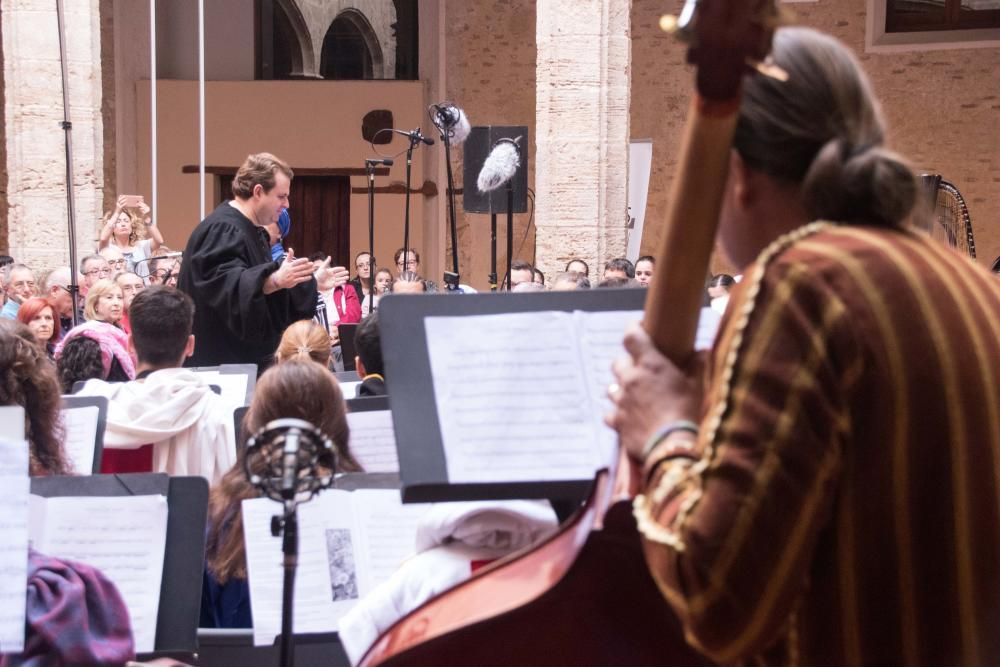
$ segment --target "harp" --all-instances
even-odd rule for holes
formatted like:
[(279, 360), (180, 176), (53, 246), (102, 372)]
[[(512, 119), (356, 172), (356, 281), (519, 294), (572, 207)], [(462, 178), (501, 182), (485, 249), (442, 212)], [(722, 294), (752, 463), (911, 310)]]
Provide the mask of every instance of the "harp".
[(932, 237), (966, 254), (974, 259), (976, 256), (972, 222), (965, 200), (958, 188), (951, 182), (936, 174), (923, 174), (922, 178), (929, 207), (931, 213), (925, 229)]

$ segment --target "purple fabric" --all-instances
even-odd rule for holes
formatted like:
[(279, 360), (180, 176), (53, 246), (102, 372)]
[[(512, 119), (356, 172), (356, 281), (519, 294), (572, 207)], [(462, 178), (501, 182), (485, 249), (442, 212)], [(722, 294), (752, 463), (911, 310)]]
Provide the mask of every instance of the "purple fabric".
[(28, 569), (26, 634), (25, 649), (22, 654), (2, 656), (0, 667), (32, 667), (72, 665), (123, 665), (135, 656), (134, 645), (128, 613), (120, 594), (112, 583), (96, 569), (83, 564), (51, 558), (30, 550)]
[(61, 357), (63, 348), (68, 341), (78, 336), (85, 336), (95, 341), (100, 345), (102, 356), (102, 362), (105, 379), (110, 373), (112, 357), (116, 358), (130, 379), (135, 379), (135, 362), (128, 351), (128, 336), (123, 330), (109, 323), (91, 320), (85, 322), (70, 330), (57, 346), (55, 352), (56, 361)]

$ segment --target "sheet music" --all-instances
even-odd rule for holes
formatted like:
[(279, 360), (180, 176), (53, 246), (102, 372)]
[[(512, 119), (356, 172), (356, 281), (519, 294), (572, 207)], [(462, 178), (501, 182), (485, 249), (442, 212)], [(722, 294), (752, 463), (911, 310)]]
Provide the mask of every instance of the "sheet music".
[(580, 352), (571, 314), (563, 312), (533, 312), (463, 317), (430, 317), (425, 319), (428, 351), (449, 480), (453, 482), (495, 482), (590, 479), (600, 459), (589, 387), (580, 362)]
[(247, 405), (246, 394), (248, 382), (248, 377), (243, 374), (224, 374), (219, 371), (195, 371), (204, 379), (206, 383), (219, 386), (221, 391), (220, 396), (229, 407), (233, 409)]
[[(0, 653), (20, 653), (24, 648), (28, 549), (28, 510), (29, 482), (28, 443), (23, 440), (0, 439), (0, 501), (0, 533), (4, 537), (0, 542)], [(21, 412), (21, 423), (23, 429), (23, 409), (17, 406), (16, 410)]]
[(360, 489), (353, 492), (352, 497), (355, 518), (359, 533), (358, 558), (366, 567), (359, 569), (361, 591), (363, 596), (389, 578), (405, 560), (413, 555), (415, 548), (417, 525), (420, 519), (430, 508), (431, 504), (403, 504), (398, 489)]
[(721, 321), (721, 314), (709, 307), (703, 307), (701, 310), (697, 328), (695, 346), (695, 350), (707, 350), (713, 347), (715, 338)]
[[(242, 504), (244, 532), (255, 646), (272, 645), (281, 628), (283, 583), (284, 570), (282, 566), (282, 538), (272, 536), (270, 531), (271, 517), (282, 512), (282, 505), (267, 498), (245, 499)], [(299, 529), (298, 566), (296, 571), (293, 627), (295, 633), (334, 632), (339, 618), (338, 610), (333, 601), (330, 571), (325, 537), (326, 523), (322, 512), (327, 505), (315, 498), (310, 502), (300, 505), (297, 510)], [(335, 512), (340, 516), (349, 516), (349, 510)], [(335, 493), (328, 491), (321, 494), (321, 498)], [(349, 498), (342, 501), (349, 504)]]
[(81, 562), (97, 568), (116, 585), (129, 611), (137, 652), (154, 651), (157, 615), (159, 605), (165, 552), (168, 506), (166, 496), (160, 495), (102, 497), (67, 497), (45, 498), (32, 495), (30, 499), (32, 519), (30, 530), (32, 542), (37, 550), (49, 556)]
[(357, 389), (363, 382), (359, 380), (360, 381), (346, 382), (340, 382), (340, 387), (345, 400), (357, 397)]
[(94, 461), (99, 415), (99, 408), (95, 406), (86, 406), (75, 408), (62, 408), (65, 431), (65, 437), (64, 446), (74, 473), (80, 475), (92, 475)]
[(399, 464), (391, 413), (390, 409), (374, 411), (348, 412), (347, 419), (350, 431), (349, 449), (361, 464), (365, 472), (374, 473), (399, 473)]
[(15, 404), (14, 406), (0, 406), (0, 432), (4, 438), (17, 443), (25, 438), (25, 421), (24, 408)]

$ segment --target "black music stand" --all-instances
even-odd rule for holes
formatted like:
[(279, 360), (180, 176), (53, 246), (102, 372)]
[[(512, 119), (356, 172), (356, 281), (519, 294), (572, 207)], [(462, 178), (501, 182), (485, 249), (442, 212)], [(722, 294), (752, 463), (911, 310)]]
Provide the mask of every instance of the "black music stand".
[(197, 651), (197, 628), (201, 604), (201, 587), (204, 568), (205, 536), (208, 496), (208, 483), (203, 477), (169, 477), (165, 474), (146, 474), (40, 477), (31, 478), (31, 493), (44, 497), (75, 497), (146, 495), (166, 495), (168, 503), (168, 516), (165, 557), (158, 612), (154, 655), (146, 653), (145, 657), (154, 657), (162, 653), (191, 657)]
[(594, 311), (643, 310), (647, 290), (627, 288), (520, 294), (473, 294), (460, 300), (450, 299), (445, 295), (427, 295), (418, 299), (388, 296), (380, 303), (380, 320), (387, 385), (391, 396), (407, 398), (391, 403), (400, 468), (403, 502), (518, 499), (584, 500), (594, 479), (527, 482), (450, 483), (432, 381), (424, 318), (434, 316), (478, 315), (523, 312), (554, 311)]
[(356, 322), (351, 324), (339, 324), (337, 325), (342, 353), (342, 360), (344, 371), (355, 371), (355, 357), (357, 353), (355, 345), (355, 334), (359, 325)]
[(101, 396), (86, 396), (62, 395), (63, 410), (69, 410), (95, 406), (98, 410), (98, 420), (94, 440), (93, 464), (91, 474), (99, 474), (101, 470), (103, 451), (103, 442), (107, 420), (108, 404), (108, 398)]

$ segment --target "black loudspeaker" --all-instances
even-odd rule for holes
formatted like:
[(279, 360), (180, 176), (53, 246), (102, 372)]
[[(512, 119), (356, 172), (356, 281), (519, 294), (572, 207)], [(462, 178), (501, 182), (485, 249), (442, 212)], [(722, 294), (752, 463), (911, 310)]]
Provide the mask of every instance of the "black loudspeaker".
[(513, 179), (513, 213), (527, 213), (527, 197), (528, 151), (529, 141), (527, 126), (481, 126), (472, 128), (470, 134), (463, 145), (463, 207), (466, 213), (506, 213), (507, 190), (505, 185), (489, 193), (483, 193), (478, 190), (477, 181), (485, 160), (498, 140), (503, 138), (517, 139), (521, 158), (521, 163)]

